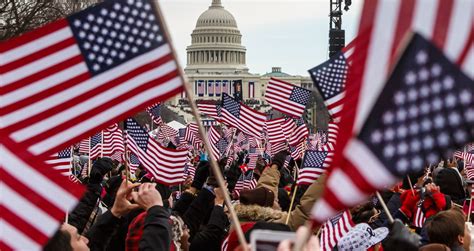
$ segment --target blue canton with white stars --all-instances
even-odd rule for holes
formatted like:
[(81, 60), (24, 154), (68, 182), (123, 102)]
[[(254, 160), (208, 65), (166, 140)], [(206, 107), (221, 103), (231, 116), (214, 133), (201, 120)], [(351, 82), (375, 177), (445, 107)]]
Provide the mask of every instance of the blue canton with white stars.
[(97, 133), (91, 137), (90, 142), (90, 149), (93, 149), (96, 145), (101, 143), (102, 139), (102, 136), (100, 131), (99, 133)]
[(134, 119), (130, 118), (128, 118), (125, 122), (125, 130), (127, 130), (127, 134), (130, 135), (141, 149), (146, 152), (148, 143), (149, 136), (145, 129), (138, 124)]
[(224, 109), (226, 110), (234, 116), (234, 117), (239, 118), (240, 114), (240, 103), (234, 100), (233, 98), (226, 94), (224, 94), (223, 97), (222, 105), (222, 109)]
[(105, 1), (91, 8), (68, 17), (69, 24), (87, 65), (91, 73), (94, 75), (104, 72), (128, 60), (145, 53), (166, 43), (163, 28), (155, 14), (153, 5), (150, 1), (142, 0), (117, 0), (115, 1)]
[(133, 153), (130, 153), (129, 159), (130, 157), (130, 163), (133, 165), (139, 165), (140, 163), (138, 156)]
[(308, 103), (310, 95), (311, 95), (311, 91), (308, 90), (297, 86), (295, 86), (292, 91), (289, 98), (290, 100), (300, 104), (302, 105), (306, 105)]
[(217, 143), (217, 147), (220, 153), (223, 154), (224, 154), (228, 146), (228, 143), (226, 139), (222, 138), (221, 137)]
[(312, 151), (308, 150), (305, 154), (303, 164), (303, 168), (323, 168), (323, 164), (325, 159), (327, 156), (327, 152), (323, 151)]
[(156, 104), (158, 105), (155, 105), (149, 109), (149, 113), (153, 115), (155, 119), (156, 118), (160, 117), (160, 104)]
[(309, 70), (311, 76), (313, 81), (323, 97), (324, 100), (327, 100), (339, 94), (344, 91), (346, 79), (348, 68), (345, 57), (342, 52), (339, 52), (327, 61), (319, 65), (314, 68)]
[(69, 147), (59, 152), (58, 153), (58, 159), (66, 158), (70, 158), (71, 156), (71, 148)]
[(434, 46), (420, 35), (416, 34), (404, 53), (369, 115), (358, 137), (391, 173), (400, 177), (407, 173), (420, 171), (425, 165), (438, 163), (441, 157), (448, 157), (453, 151), (474, 140), (474, 81), (466, 76), (454, 65)]

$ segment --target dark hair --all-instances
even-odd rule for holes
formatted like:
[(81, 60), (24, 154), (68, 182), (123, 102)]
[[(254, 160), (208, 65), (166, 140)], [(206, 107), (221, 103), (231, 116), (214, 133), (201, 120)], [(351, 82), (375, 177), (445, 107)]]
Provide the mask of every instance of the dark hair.
[(464, 234), (465, 227), (464, 223), (465, 219), (464, 214), (459, 209), (453, 209), (442, 211), (433, 216), (431, 221), (427, 221), (426, 227), (430, 243), (438, 243), (447, 245), (448, 247), (452, 247), (456, 245), (458, 240), (458, 236), (463, 236)]
[(375, 208), (372, 201), (365, 203), (357, 206), (351, 209), (352, 220), (355, 224), (364, 223), (368, 223), (369, 219), (374, 215), (374, 208)]
[(45, 246), (44, 245), (43, 251), (73, 251), (71, 244), (70, 245), (71, 239), (71, 235), (67, 232), (63, 230), (58, 230), (55, 234), (48, 242)]

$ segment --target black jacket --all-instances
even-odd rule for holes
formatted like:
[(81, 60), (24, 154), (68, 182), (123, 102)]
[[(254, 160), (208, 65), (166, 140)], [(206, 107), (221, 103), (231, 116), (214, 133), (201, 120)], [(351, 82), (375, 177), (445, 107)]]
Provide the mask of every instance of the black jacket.
[(206, 226), (201, 229), (198, 233), (196, 233), (190, 244), (190, 251), (197, 251), (205, 249), (205, 250), (212, 251), (214, 250), (219, 251), (221, 250), (221, 244), (223, 239), (226, 234), (225, 230), (228, 226), (229, 222), (227, 217), (222, 206), (214, 206), (209, 220)]
[[(154, 206), (148, 210), (145, 220), (143, 234), (139, 244), (139, 250), (147, 251), (150, 250), (169, 250), (171, 242), (171, 229), (169, 221), (169, 215), (168, 210), (160, 206)], [(109, 244), (112, 237), (116, 232), (119, 227), (124, 220), (116, 217), (109, 211), (105, 212), (93, 226), (88, 234), (89, 243), (88, 245), (91, 251), (101, 251), (106, 249)]]
[(198, 195), (190, 205), (184, 214), (182, 218), (184, 222), (190, 230), (190, 241), (199, 230), (201, 224), (205, 224), (209, 218), (209, 216), (212, 210), (214, 202), (214, 198), (215, 198), (214, 194), (205, 188), (200, 190)]
[(87, 189), (84, 195), (80, 200), (78, 204), (74, 210), (69, 214), (69, 218), (68, 223), (73, 226), (76, 227), (79, 234), (82, 234), (85, 227), (88, 221), (90, 216), (94, 209), (100, 196), (102, 186), (99, 184), (88, 184)]
[(159, 206), (154, 206), (148, 210), (145, 220), (144, 228), (142, 238), (139, 244), (139, 250), (144, 251), (163, 250), (165, 251), (170, 250), (171, 240), (171, 227), (169, 221), (170, 214), (166, 208)]

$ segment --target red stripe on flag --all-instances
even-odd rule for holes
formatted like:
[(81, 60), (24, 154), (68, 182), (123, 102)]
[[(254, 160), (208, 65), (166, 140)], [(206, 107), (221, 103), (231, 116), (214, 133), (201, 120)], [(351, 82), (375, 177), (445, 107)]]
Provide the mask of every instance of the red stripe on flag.
[(0, 53), (19, 47), (25, 44), (33, 41), (41, 37), (49, 34), (55, 31), (68, 26), (68, 22), (64, 19), (59, 19), (47, 25), (26, 33), (19, 37), (13, 38), (7, 41), (0, 44)]

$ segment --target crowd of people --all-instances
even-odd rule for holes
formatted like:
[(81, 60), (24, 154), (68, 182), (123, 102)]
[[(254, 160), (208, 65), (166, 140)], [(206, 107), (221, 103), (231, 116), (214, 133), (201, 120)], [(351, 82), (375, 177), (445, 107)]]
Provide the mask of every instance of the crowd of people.
[[(291, 174), (299, 163), (292, 161), (285, 166), (287, 152), (280, 152), (270, 160), (259, 158), (253, 176), (257, 181), (256, 188), (239, 192), (233, 191), (246, 161), (243, 153), (226, 169), (227, 159), (218, 161), (228, 186), (220, 190), (206, 157), (202, 154), (190, 162), (197, 167), (194, 176), (189, 176), (182, 185), (171, 187), (153, 182), (143, 168), (139, 168), (132, 179), (125, 167), (108, 158), (99, 158), (93, 163), (90, 174), (79, 178), (87, 186), (87, 191), (74, 211), (70, 212), (65, 222), (44, 248), (45, 251), (62, 250), (246, 250), (240, 244), (229, 217), (229, 212), (224, 200), (224, 191), (230, 194), (233, 200), (233, 207), (238, 217), (240, 226), (248, 243), (253, 230), (262, 229), (302, 233), (305, 229), (312, 232), (311, 238), (306, 242), (305, 250), (324, 250), (324, 239), (320, 239), (322, 228), (314, 223), (311, 230), (304, 224), (310, 220), (312, 207), (324, 190), (325, 173), (311, 185), (300, 186), (295, 190), (296, 183)], [(390, 215), (383, 210), (383, 203), (374, 197), (348, 211), (352, 227), (329, 246), (333, 250), (469, 250), (471, 245), (470, 224), (467, 216), (470, 208), (470, 187), (466, 182), (463, 161), (449, 160), (440, 162), (439, 166), (427, 168), (419, 173), (409, 175), (398, 185), (381, 193)], [(294, 243), (282, 240), (277, 250), (291, 250)], [(294, 203), (290, 203), (293, 191), (296, 191)]]

